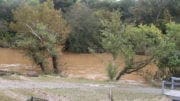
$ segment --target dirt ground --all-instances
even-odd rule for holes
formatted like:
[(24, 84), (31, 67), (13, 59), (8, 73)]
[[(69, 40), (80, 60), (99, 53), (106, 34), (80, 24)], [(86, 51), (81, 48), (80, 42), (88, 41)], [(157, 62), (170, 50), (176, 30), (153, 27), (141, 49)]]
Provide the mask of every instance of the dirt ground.
[[(59, 67), (63, 68), (64, 74), (68, 76), (70, 78), (82, 78), (100, 80), (104, 80), (108, 79), (106, 71), (106, 68), (108, 64), (112, 59), (111, 55), (109, 54), (104, 53), (102, 54), (83, 54), (67, 53), (63, 53), (59, 52), (60, 54), (60, 60), (61, 66)], [(32, 71), (40, 72), (40, 70), (22, 51), (14, 49), (0, 48), (0, 70), (8, 70), (15, 71), (19, 72), (24, 73), (31, 71)], [(132, 74), (125, 75), (121, 78), (124, 80), (132, 80), (136, 81), (143, 82), (145, 81), (143, 77), (139, 75), (136, 72)], [(152, 71), (156, 71), (156, 66), (153, 64), (151, 64), (146, 67), (149, 68), (144, 70)], [(118, 63), (120, 68), (122, 68), (124, 65), (123, 59), (118, 59)], [(137, 56), (137, 60), (143, 59), (145, 57), (139, 56)]]

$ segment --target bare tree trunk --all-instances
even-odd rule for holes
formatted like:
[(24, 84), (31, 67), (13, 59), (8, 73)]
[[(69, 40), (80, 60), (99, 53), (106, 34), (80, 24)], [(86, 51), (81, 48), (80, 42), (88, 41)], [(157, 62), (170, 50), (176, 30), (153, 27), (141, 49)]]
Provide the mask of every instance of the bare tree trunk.
[[(43, 61), (39, 61), (42, 60), (39, 58), (42, 58), (35, 53), (33, 53), (32, 56), (32, 58), (35, 64), (36, 63), (38, 66), (39, 64), (39, 68), (40, 67), (42, 72), (45, 72), (45, 64), (43, 59)], [(32, 50), (32, 52), (33, 52), (33, 51)]]
[(42, 72), (45, 72), (45, 66), (42, 62), (40, 64), (39, 62), (40, 69), (41, 67)]
[[(153, 57), (152, 57), (148, 59), (140, 62), (136, 62), (131, 64), (130, 66), (126, 66), (122, 71), (120, 71), (115, 79), (115, 80), (119, 80), (121, 76), (125, 74), (129, 74), (133, 72), (135, 72), (143, 68), (150, 63), (151, 63), (151, 61), (155, 58)], [(130, 68), (129, 69), (129, 67), (130, 67)]]
[(123, 70), (118, 73), (115, 79), (115, 80), (119, 80), (123, 74), (124, 75), (127, 71), (128, 69), (125, 67)]
[(54, 73), (57, 73), (55, 74), (59, 73), (58, 64), (58, 57), (56, 56), (52, 56), (52, 61), (53, 65)]

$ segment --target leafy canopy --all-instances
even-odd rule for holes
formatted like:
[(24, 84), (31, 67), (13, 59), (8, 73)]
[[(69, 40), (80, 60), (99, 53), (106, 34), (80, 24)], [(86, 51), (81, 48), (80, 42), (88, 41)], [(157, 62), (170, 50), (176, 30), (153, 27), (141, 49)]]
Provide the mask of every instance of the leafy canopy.
[[(101, 23), (103, 27), (103, 29), (101, 32), (102, 36), (102, 44), (104, 48), (107, 51), (113, 55), (114, 61), (119, 55), (124, 56), (125, 62), (125, 66), (123, 70), (119, 72), (116, 79), (119, 79), (123, 74), (130, 73), (137, 71), (141, 69), (154, 60), (158, 59), (160, 57), (165, 53), (172, 52), (174, 44), (168, 40), (168, 38), (164, 35), (162, 33), (155, 25), (149, 25), (151, 26), (143, 25), (136, 26), (130, 25), (126, 25), (120, 21), (121, 14), (117, 11), (111, 12), (106, 11), (102, 11), (100, 15), (104, 15), (101, 19)], [(147, 55), (146, 59), (141, 61), (135, 62), (135, 56), (139, 51), (145, 53), (142, 55)]]
[(70, 32), (69, 27), (67, 23), (62, 16), (62, 15), (61, 11), (57, 10), (54, 9), (54, 6), (52, 1), (48, 0), (47, 2), (44, 2), (40, 4), (33, 5), (25, 3), (19, 7), (14, 11), (13, 10), (14, 20), (10, 26), (13, 30), (17, 32), (19, 38), (18, 43), (17, 41), (19, 47), (25, 50), (28, 55), (33, 59), (35, 63), (41, 67), (42, 71), (44, 72), (47, 61), (46, 61), (49, 56), (52, 58), (52, 62), (55, 74), (56, 73), (58, 73), (58, 64), (57, 60), (58, 56), (57, 51), (57, 45), (62, 44), (64, 39), (66, 38), (68, 33)]

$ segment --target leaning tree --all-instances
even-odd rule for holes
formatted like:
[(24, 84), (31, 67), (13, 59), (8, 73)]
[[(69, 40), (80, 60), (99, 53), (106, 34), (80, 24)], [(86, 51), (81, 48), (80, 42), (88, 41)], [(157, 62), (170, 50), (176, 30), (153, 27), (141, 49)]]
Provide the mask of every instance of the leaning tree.
[[(133, 72), (135, 72), (143, 68), (147, 65), (152, 62), (156, 62), (158, 61), (158, 57), (160, 53), (166, 53), (172, 51), (174, 48), (174, 43), (167, 40), (168, 38), (164, 35), (162, 33), (158, 28), (153, 25), (148, 26), (146, 25), (141, 25), (137, 26), (129, 25), (124, 24), (120, 19), (121, 17), (121, 13), (117, 11), (110, 12), (108, 11), (102, 11), (98, 12), (99, 17), (100, 16), (102, 27), (101, 33), (103, 37), (101, 37), (103, 47), (107, 50), (106, 51), (112, 54), (114, 62), (116, 60), (118, 56), (122, 56), (124, 58), (125, 62), (125, 67), (117, 73), (117, 75), (114, 79), (118, 80), (121, 76), (125, 74), (129, 74)], [(146, 59), (138, 61), (134, 61), (137, 54), (139, 54), (139, 53), (146, 56)]]
[(26, 52), (34, 61), (37, 64), (41, 67), (42, 71), (44, 71), (46, 66), (47, 61), (46, 61), (49, 56), (52, 58), (52, 62), (55, 74), (59, 72), (58, 67), (58, 59), (57, 46), (62, 44), (64, 40), (69, 32), (69, 27), (64, 19), (60, 10), (55, 10), (54, 7), (53, 3), (51, 0), (47, 0), (47, 2), (39, 3), (33, 3), (27, 4), (29, 3), (25, 3), (21, 5), (13, 11), (13, 21), (10, 26), (13, 30), (17, 32), (19, 41), (18, 39), (17, 41), (18, 45), (19, 46), (26, 51)]

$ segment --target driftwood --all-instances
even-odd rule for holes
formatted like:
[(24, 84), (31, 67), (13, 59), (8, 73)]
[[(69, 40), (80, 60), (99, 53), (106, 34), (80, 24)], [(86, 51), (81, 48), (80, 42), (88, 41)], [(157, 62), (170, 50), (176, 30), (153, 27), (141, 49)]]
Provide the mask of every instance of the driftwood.
[(48, 101), (48, 100), (36, 97), (31, 96), (31, 98), (26, 101)]

